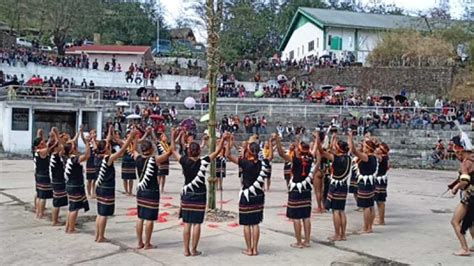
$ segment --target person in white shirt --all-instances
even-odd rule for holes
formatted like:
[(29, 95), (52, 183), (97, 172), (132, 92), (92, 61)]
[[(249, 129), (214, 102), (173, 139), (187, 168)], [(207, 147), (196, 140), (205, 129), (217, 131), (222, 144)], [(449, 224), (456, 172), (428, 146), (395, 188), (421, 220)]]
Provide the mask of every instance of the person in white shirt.
[(435, 106), (434, 106), (437, 110), (438, 112), (441, 111), (441, 110), (443, 106), (443, 102), (441, 98), (437, 98), (435, 102)]

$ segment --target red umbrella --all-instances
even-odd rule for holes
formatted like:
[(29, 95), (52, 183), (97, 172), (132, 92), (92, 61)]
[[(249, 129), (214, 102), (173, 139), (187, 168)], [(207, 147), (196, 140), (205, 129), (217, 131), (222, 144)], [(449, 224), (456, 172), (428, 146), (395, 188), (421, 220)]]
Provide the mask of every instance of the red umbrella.
[(150, 116), (151, 119), (156, 120), (164, 120), (164, 117), (160, 115), (154, 114)]
[(208, 94), (209, 92), (209, 88), (207, 87), (205, 87), (201, 89), (200, 92), (202, 94)]
[(26, 85), (30, 86), (35, 85), (42, 85), (43, 83), (43, 79), (42, 79), (38, 77), (34, 77), (32, 78), (28, 81), (27, 81)]
[(334, 90), (334, 92), (345, 92), (346, 90), (346, 88), (341, 86), (337, 86)]

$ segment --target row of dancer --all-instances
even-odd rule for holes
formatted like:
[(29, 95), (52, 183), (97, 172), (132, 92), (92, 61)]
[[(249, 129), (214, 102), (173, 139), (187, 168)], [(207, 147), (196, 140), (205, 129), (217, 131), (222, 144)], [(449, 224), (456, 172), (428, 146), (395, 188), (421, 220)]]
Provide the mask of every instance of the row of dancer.
[[(137, 196), (137, 210), (138, 220), (136, 225), (138, 248), (152, 249), (151, 238), (154, 222), (158, 217), (160, 192), (159, 183), (159, 165), (171, 156), (175, 157), (182, 167), (185, 180), (181, 198), (180, 216), (185, 224), (184, 235), (185, 255), (199, 255), (197, 248), (200, 237), (200, 225), (203, 221), (206, 207), (207, 192), (205, 179), (207, 167), (219, 154), (242, 169), (241, 189), (239, 203), (239, 223), (243, 225), (246, 248), (245, 255), (258, 255), (258, 245), (260, 234), (259, 224), (263, 221), (265, 179), (271, 174), (271, 162), (266, 158), (274, 155), (260, 156), (260, 146), (253, 140), (240, 147), (238, 156), (234, 156), (231, 152), (235, 146), (232, 134), (225, 133), (219, 141), (216, 151), (206, 156), (201, 156), (201, 145), (192, 141), (184, 148), (185, 155), (176, 151), (176, 139), (180, 139), (185, 133), (181, 130), (172, 130), (171, 145), (164, 150), (161, 155), (157, 155), (156, 139), (151, 131), (147, 130), (142, 138), (138, 139), (136, 130), (132, 130), (125, 141), (117, 139), (113, 134), (113, 129), (110, 129), (106, 140), (98, 141), (95, 154), (100, 160), (95, 189), (97, 199), (96, 242), (106, 242), (105, 231), (108, 216), (114, 215), (115, 205), (115, 173), (114, 162), (129, 150), (135, 162), (138, 175)], [(347, 154), (350, 150), (360, 160), (355, 168), (362, 192), (358, 198), (358, 205), (364, 208), (370, 208), (374, 197), (379, 158), (373, 154), (376, 149), (388, 151), (383, 144), (377, 145), (371, 140), (366, 140), (362, 151), (356, 151), (350, 134), (347, 142), (337, 140), (334, 136), (331, 146), (327, 150), (323, 149), (318, 134), (314, 134), (315, 138), (312, 144), (299, 141), (295, 143), (296, 150), (291, 156), (284, 151), (279, 137), (274, 133), (268, 142), (268, 152), (273, 153), (274, 143), (280, 156), (291, 165), (291, 176), (288, 183), (288, 192), (287, 217), (293, 220), (296, 240), (291, 246), (297, 248), (309, 247), (311, 240), (311, 214), (313, 177), (318, 167), (316, 158), (325, 158), (331, 161), (331, 181), (325, 207), (333, 210), (336, 234), (332, 240), (345, 240), (345, 228), (346, 220), (344, 210), (347, 193), (347, 182), (352, 162)], [(75, 233), (75, 220), (80, 209), (87, 211), (89, 207), (84, 187), (82, 163), (89, 159), (91, 150), (91, 136), (85, 137), (81, 129), (79, 134), (86, 145), (85, 153), (80, 155), (77, 149), (77, 136), (73, 139), (63, 138), (53, 127), (48, 143), (42, 141), (37, 145), (35, 154), (36, 168), (37, 193), (42, 202), (51, 196), (41, 192), (52, 192), (54, 209), (70, 204), (66, 229), (67, 233)], [(369, 233), (371, 229), (372, 209), (365, 220), (364, 232)], [(118, 152), (112, 152), (112, 141), (122, 144)], [(376, 166), (366, 171), (364, 163), (372, 165)], [(46, 179), (51, 175), (52, 184)], [(304, 241), (301, 235), (304, 229)], [(61, 204), (54, 203), (61, 199)], [(145, 240), (142, 239), (145, 230)]]

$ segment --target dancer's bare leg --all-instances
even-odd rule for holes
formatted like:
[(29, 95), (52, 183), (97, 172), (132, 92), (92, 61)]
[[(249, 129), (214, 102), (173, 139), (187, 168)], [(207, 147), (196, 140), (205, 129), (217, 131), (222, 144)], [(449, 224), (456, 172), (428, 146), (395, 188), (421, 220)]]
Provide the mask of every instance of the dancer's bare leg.
[(190, 248), (191, 229), (192, 224), (188, 223), (184, 223), (183, 238), (184, 250), (184, 254), (185, 256), (189, 256), (191, 255)]
[(125, 194), (129, 195), (128, 181), (127, 179), (123, 179), (123, 185), (125, 192)]
[(373, 223), (379, 225), (385, 225), (385, 219), (384, 221), (385, 215), (385, 202), (377, 202), (378, 215), (376, 220), (377, 221)]
[(134, 182), (133, 180), (129, 180), (128, 185), (128, 191), (130, 196), (134, 195), (133, 194), (133, 186)]
[(296, 241), (297, 242), (292, 244), (289, 246), (296, 248), (303, 248), (301, 232), (302, 230), (302, 224), (301, 219), (293, 219), (294, 230)]
[(307, 218), (303, 219), (303, 227), (305, 238), (304, 243), (303, 241), (303, 246), (306, 247), (310, 247), (311, 237), (311, 220), (310, 218)]
[(461, 250), (458, 251), (454, 253), (454, 255), (459, 256), (468, 256), (470, 255), (470, 251), (465, 237), (461, 232), (461, 224), (462, 220), (466, 214), (467, 212), (467, 208), (464, 204), (460, 203), (456, 208), (452, 219), (451, 222), (452, 225), (456, 235), (461, 245)]
[(105, 232), (107, 221), (107, 217), (105, 216), (99, 216), (99, 236), (97, 242), (106, 242), (109, 240), (105, 238)]
[(317, 211), (318, 213), (322, 213), (323, 211), (323, 202), (322, 204), (323, 198), (323, 175), (321, 171), (317, 171), (313, 180), (313, 185), (315, 189), (315, 195), (317, 203)]
[(252, 245), (251, 227), (250, 225), (244, 225), (243, 232), (244, 230), (244, 237), (246, 245), (246, 250), (243, 251), (243, 254), (250, 256), (252, 256), (252, 250), (253, 252)]
[(61, 225), (61, 224), (59, 220), (59, 214), (60, 208), (54, 207), (52, 211), (52, 226), (57, 226)]
[(258, 224), (252, 226), (252, 254), (253, 256), (257, 256), (259, 254), (258, 249), (258, 245), (260, 234), (260, 229)]
[(144, 220), (140, 219), (138, 219), (136, 225), (136, 232), (137, 236), (138, 244), (137, 248), (139, 249), (144, 248), (143, 235)]
[(341, 210), (340, 212), (341, 222), (341, 227), (340, 232), (341, 240), (345, 241), (346, 240), (346, 236), (347, 218), (345, 212)]
[(152, 245), (151, 240), (152, 235), (154, 226), (154, 221), (148, 221), (148, 219), (145, 223), (145, 244), (144, 249), (151, 249), (156, 247)]
[(200, 239), (201, 229), (201, 225), (199, 224), (193, 224), (192, 227), (192, 246), (191, 255), (194, 256), (198, 256), (202, 254), (203, 253), (197, 250), (197, 249)]

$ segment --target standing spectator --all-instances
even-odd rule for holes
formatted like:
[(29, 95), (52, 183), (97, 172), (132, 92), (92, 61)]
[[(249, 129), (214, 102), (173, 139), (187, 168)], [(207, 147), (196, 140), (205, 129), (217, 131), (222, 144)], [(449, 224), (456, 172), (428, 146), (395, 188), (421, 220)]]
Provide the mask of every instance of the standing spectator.
[(181, 91), (181, 87), (178, 82), (176, 82), (175, 89), (175, 96), (179, 96), (178, 95)]
[(112, 57), (111, 63), (112, 61), (111, 65), (112, 67), (112, 71), (116, 71), (116, 59), (114, 54)]
[(178, 113), (177, 109), (174, 107), (176, 106), (172, 106), (170, 112), (170, 116), (173, 123), (176, 121), (177, 121), (177, 117)]
[(265, 116), (262, 116), (260, 120), (260, 134), (267, 134), (267, 129), (266, 131), (267, 123), (267, 118), (266, 120)]
[(92, 64), (92, 69), (97, 70), (99, 65), (97, 60), (96, 58)]
[(251, 116), (246, 115), (243, 122), (244, 124), (246, 134), (247, 133), (252, 133), (252, 121), (250, 117)]
[(95, 89), (95, 85), (93, 81), (94, 80), (90, 80), (89, 85), (89, 89), (94, 90)]
[(437, 112), (440, 113), (443, 107), (443, 100), (439, 97), (438, 97), (435, 102), (434, 108), (435, 107)]
[(283, 139), (284, 135), (285, 129), (282, 125), (280, 122), (276, 128), (277, 132), (279, 136), (279, 137)]

